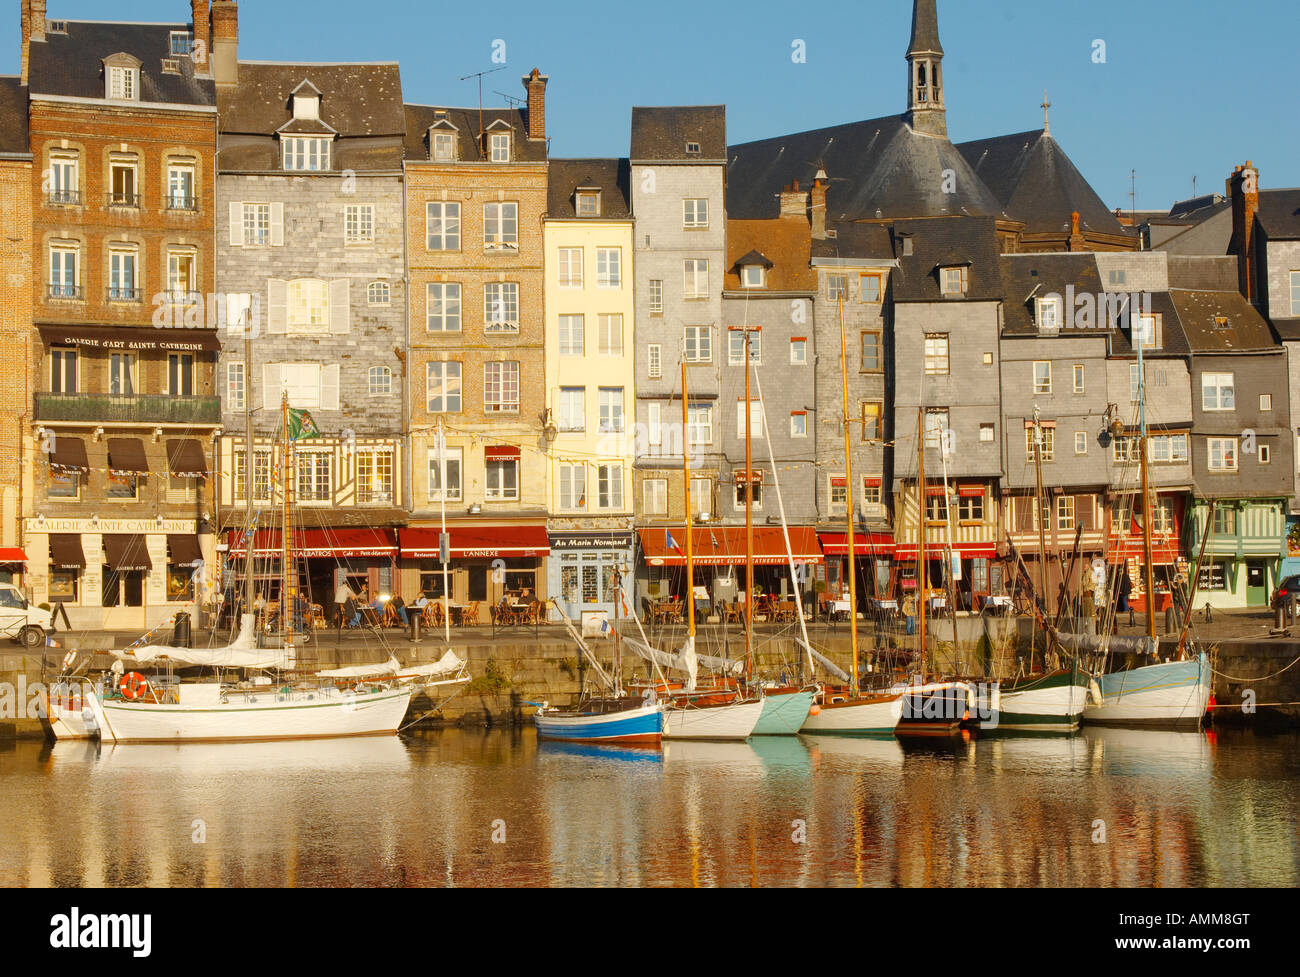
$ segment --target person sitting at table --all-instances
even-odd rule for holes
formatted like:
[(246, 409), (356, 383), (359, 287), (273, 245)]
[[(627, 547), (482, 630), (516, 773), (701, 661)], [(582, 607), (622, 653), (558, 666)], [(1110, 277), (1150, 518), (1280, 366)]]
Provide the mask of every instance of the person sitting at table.
[(409, 627), (409, 619), (407, 610), (405, 604), (400, 596), (394, 596), (389, 603), (393, 613), (401, 619), (403, 627)]
[[(337, 614), (352, 617), (345, 610), (345, 606), (351, 601), (355, 602), (356, 595), (344, 578), (340, 578), (339, 583), (335, 590), (333, 603)], [(358, 620), (349, 620), (348, 627), (357, 627)]]

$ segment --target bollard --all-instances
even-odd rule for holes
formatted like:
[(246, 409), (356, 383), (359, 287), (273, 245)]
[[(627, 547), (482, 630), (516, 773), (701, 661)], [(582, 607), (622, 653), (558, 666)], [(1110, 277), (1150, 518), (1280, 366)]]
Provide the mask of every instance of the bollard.
[(419, 612), (409, 614), (410, 643), (418, 643), (421, 639), (421, 634), (422, 616)]
[(1280, 603), (1275, 609), (1274, 620), (1274, 629), (1279, 632), (1286, 630), (1285, 611)]
[(1172, 606), (1165, 609), (1165, 634), (1173, 634), (1175, 631), (1175, 613)]

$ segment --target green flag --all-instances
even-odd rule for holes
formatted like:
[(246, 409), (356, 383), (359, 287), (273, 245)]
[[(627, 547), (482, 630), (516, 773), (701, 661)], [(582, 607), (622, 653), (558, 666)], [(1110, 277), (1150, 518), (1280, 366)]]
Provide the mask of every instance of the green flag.
[(322, 437), (321, 432), (309, 412), (290, 408), (288, 412), (289, 418), (289, 436), (292, 441), (308, 439), (318, 439)]

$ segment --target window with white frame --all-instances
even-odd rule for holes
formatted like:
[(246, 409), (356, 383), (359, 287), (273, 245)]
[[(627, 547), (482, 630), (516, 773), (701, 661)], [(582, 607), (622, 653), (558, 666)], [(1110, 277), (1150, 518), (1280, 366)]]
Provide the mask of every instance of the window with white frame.
[(709, 294), (709, 276), (707, 259), (686, 259), (684, 263), (684, 299), (700, 299), (707, 298)]
[(883, 479), (879, 476), (863, 476), (862, 499), (862, 507), (868, 514), (880, 514), (883, 509)]
[(332, 454), (325, 451), (298, 450), (297, 459), (297, 501), (303, 503), (320, 503), (332, 501)]
[(73, 299), (79, 297), (79, 259), (80, 247), (76, 243), (59, 243), (51, 244), (49, 251), (49, 282), (48, 293), (51, 298)]
[(1238, 470), (1238, 440), (1234, 438), (1208, 438), (1207, 442), (1208, 460), (1208, 469), (1213, 472), (1234, 472)]
[(1271, 447), (1266, 444), (1261, 444), (1257, 446), (1257, 456), (1258, 464), (1263, 465), (1271, 464)]
[(456, 202), (433, 201), (428, 203), (426, 209), (426, 235), (427, 251), (460, 251), (461, 209), (460, 203)]
[(585, 317), (580, 314), (559, 315), (559, 356), (580, 357), (585, 354)]
[(449, 132), (435, 132), (432, 136), (433, 160), (443, 162), (456, 160), (456, 134)]
[(330, 139), (318, 137), (287, 137), (282, 137), (283, 159), (283, 169), (291, 171), (325, 171), (330, 169)]
[(110, 154), (110, 185), (109, 202), (112, 207), (137, 207), (139, 202), (138, 191), (138, 159), (134, 154)]
[(375, 208), (373, 204), (351, 204), (345, 206), (345, 244), (352, 244), (373, 243), (375, 239)]
[(232, 412), (244, 412), (246, 403), (246, 382), (245, 363), (241, 361), (229, 361), (226, 366), (226, 410)]
[(599, 391), (599, 430), (603, 433), (623, 433), (625, 428), (624, 413), (624, 388), (601, 387)]
[(243, 242), (244, 246), (254, 246), (269, 245), (271, 241), (271, 207), (269, 203), (243, 203), (242, 208)]
[(389, 395), (392, 391), (392, 374), (390, 368), (383, 366), (371, 366), (368, 372), (368, 389), (371, 396)]
[(583, 248), (559, 248), (557, 262), (558, 270), (558, 287), (563, 288), (583, 288)]
[(660, 448), (663, 443), (662, 410), (663, 405), (657, 401), (647, 404), (647, 438), (649, 446), (653, 448)]
[(867, 442), (879, 442), (882, 438), (883, 401), (867, 401), (860, 404), (862, 431), (862, 441)]
[(168, 163), (166, 207), (170, 210), (192, 210), (196, 208), (195, 184), (195, 166), (191, 163)]
[(599, 314), (598, 319), (598, 354), (602, 356), (622, 356), (624, 351), (623, 336), (624, 328), (623, 315), (619, 314)]
[(518, 204), (513, 202), (492, 202), (484, 205), (484, 247), (486, 251), (518, 251)]
[(741, 284), (743, 288), (763, 288), (765, 285), (765, 273), (766, 269), (761, 265), (744, 265), (741, 270)]
[(848, 280), (847, 275), (841, 274), (829, 274), (827, 277), (827, 290), (828, 300), (833, 303), (838, 302), (843, 299), (847, 299), (848, 293)]
[(1290, 271), (1290, 304), (1292, 316), (1300, 316), (1300, 271)]
[(357, 452), (357, 502), (363, 505), (391, 505), (395, 498), (395, 484), (394, 453), (388, 449), (364, 449)]
[(558, 428), (563, 433), (582, 433), (585, 429), (585, 387), (564, 387), (560, 389), (557, 407), (558, 411)]
[(484, 367), (484, 409), (486, 413), (518, 413), (520, 405), (520, 373), (518, 361), (499, 361), (486, 363)]
[(649, 344), (647, 348), (647, 368), (649, 378), (654, 379), (662, 378), (662, 349), (660, 344)]
[(713, 444), (713, 413), (711, 405), (699, 404), (693, 404), (688, 407), (688, 438), (691, 447), (706, 446)]
[(643, 509), (645, 516), (666, 517), (668, 513), (668, 483), (666, 479), (646, 479), (643, 483)]
[(55, 204), (80, 204), (79, 163), (79, 155), (74, 152), (51, 152), (49, 163), (49, 188), (47, 196), (48, 202)]
[(489, 501), (517, 501), (519, 497), (519, 458), (488, 458), (485, 464), (485, 498)]
[(663, 280), (649, 280), (649, 310), (652, 315), (662, 314), (664, 310), (663, 287)]
[(762, 508), (763, 488), (762, 474), (756, 471), (752, 476), (748, 476), (742, 471), (738, 471), (734, 473), (735, 485), (734, 506), (736, 510), (745, 510), (747, 503), (747, 497), (752, 500), (752, 508), (757, 510)]
[(944, 446), (945, 433), (949, 426), (949, 412), (945, 409), (928, 409), (925, 415), (925, 424), (924, 447), (931, 449), (938, 449)]
[(791, 365), (806, 365), (808, 362), (807, 345), (807, 338), (793, 338), (790, 342), (790, 361)]
[(604, 289), (614, 289), (621, 288), (621, 248), (597, 248), (597, 287)]
[(1062, 315), (1062, 300), (1057, 297), (1044, 297), (1036, 300), (1037, 304), (1037, 322), (1039, 330), (1043, 332), (1057, 332), (1061, 329)]
[(1221, 374), (1204, 373), (1202, 377), (1202, 409), (1206, 411), (1230, 411), (1235, 409), (1235, 396), (1234, 375), (1229, 373)]
[(581, 190), (575, 192), (575, 213), (581, 217), (595, 217), (600, 215), (601, 209), (601, 197), (600, 192), (592, 190)]
[(986, 423), (980, 425), (979, 434), (979, 441), (982, 443), (993, 443), (995, 440), (995, 425)]
[[(763, 436), (763, 414), (761, 401), (753, 400), (749, 402), (749, 424), (752, 438), (759, 438)], [(742, 400), (737, 402), (737, 437), (742, 440), (746, 437), (746, 402)]]
[(509, 282), (493, 282), (484, 285), (484, 310), (485, 332), (492, 333), (517, 333), (519, 329), (519, 283)]
[(197, 287), (197, 268), (198, 258), (196, 250), (191, 248), (168, 248), (167, 253), (167, 285), (173, 302), (190, 302), (195, 298)]
[(169, 35), (169, 51), (172, 56), (187, 56), (192, 53), (193, 45), (193, 37), (191, 33), (187, 31), (172, 31)]
[(491, 133), (489, 142), (490, 161), (496, 163), (510, 162), (510, 133)]
[(1055, 428), (1047, 426), (1038, 427), (1031, 425), (1026, 428), (1026, 458), (1031, 463), (1035, 457), (1035, 447), (1038, 446), (1041, 450), (1041, 461), (1046, 462), (1054, 462), (1054, 444)]
[(444, 458), (436, 448), (429, 449), (427, 454), (429, 497), (430, 501), (442, 501), (443, 470), (446, 474), (446, 501), (457, 502), (462, 500), (463, 449), (458, 447), (447, 447)]
[(432, 361), (426, 364), (426, 408), (429, 413), (459, 413), (462, 409), (462, 364), (458, 361)]
[(371, 282), (367, 287), (367, 301), (370, 306), (388, 306), (391, 301), (391, 291), (388, 283), (381, 281)]
[[(254, 451), (254, 479), (253, 484), (255, 501), (270, 501), (272, 497), (272, 451), (259, 449)], [(247, 450), (234, 451), (235, 470), (234, 475), (234, 498), (247, 502)]]
[(327, 332), (329, 327), (329, 292), (328, 283), (318, 280), (303, 279), (289, 282), (287, 288), (287, 328), (289, 333), (311, 334)]
[(1076, 528), (1075, 513), (1075, 497), (1071, 495), (1062, 495), (1056, 499), (1056, 514), (1057, 530), (1062, 531), (1072, 531)]
[(1086, 393), (1085, 384), (1085, 366), (1076, 363), (1073, 367), (1073, 393), (1080, 395)]
[(427, 330), (431, 332), (461, 332), (461, 287), (459, 283), (447, 282), (434, 282), (427, 285), (426, 294)]
[(135, 301), (139, 300), (138, 277), (138, 247), (112, 246), (109, 253), (109, 299), (113, 301)]
[(925, 338), (924, 354), (925, 370), (926, 375), (950, 375), (949, 347), (949, 336), (945, 334), (928, 334)]
[(941, 276), (942, 294), (946, 296), (962, 296), (967, 293), (969, 285), (969, 268), (965, 266), (958, 267), (946, 267), (941, 269)]
[(712, 362), (712, 327), (704, 326), (685, 326), (685, 342), (684, 357), (686, 362), (699, 363), (705, 363)]
[(704, 198), (688, 198), (683, 200), (684, 228), (689, 229), (707, 228), (709, 224), (708, 200)]
[(138, 101), (139, 93), (139, 72), (137, 68), (113, 66), (108, 69), (108, 99)]
[(120, 353), (112, 353), (109, 357), (109, 394), (116, 396), (134, 396), (137, 389), (136, 381), (138, 361), (136, 354)]
[(829, 495), (831, 515), (843, 516), (847, 514), (848, 494), (848, 485), (846, 475), (830, 476)]
[(1052, 363), (1048, 361), (1036, 361), (1033, 365), (1033, 390), (1035, 394), (1052, 394)]
[(1088, 435), (1084, 432), (1075, 432), (1075, 455), (1086, 455), (1088, 452)]
[(585, 510), (587, 505), (586, 490), (587, 468), (583, 463), (562, 463), (558, 466), (559, 484), (559, 509), (568, 511)]
[(612, 510), (623, 509), (623, 469), (621, 464), (601, 464), (597, 467), (598, 509)]
[(790, 436), (793, 438), (806, 438), (808, 434), (808, 413), (800, 411), (791, 413), (790, 430)]
[(1129, 373), (1130, 401), (1136, 404), (1140, 400), (1142, 393), (1142, 374), (1140, 373), (1138, 364), (1131, 363)]
[(761, 365), (762, 359), (762, 331), (750, 331), (746, 329), (730, 329), (728, 337), (729, 342), (728, 357), (728, 363), (732, 366), (740, 366), (744, 364), (746, 337), (749, 341), (749, 359), (751, 364)]
[(1271, 394), (1259, 394), (1259, 410), (1262, 412), (1269, 412), (1273, 410), (1273, 399)]
[(1143, 349), (1159, 349), (1162, 345), (1162, 316), (1158, 314), (1140, 314), (1135, 317), (1135, 331), (1137, 338)]

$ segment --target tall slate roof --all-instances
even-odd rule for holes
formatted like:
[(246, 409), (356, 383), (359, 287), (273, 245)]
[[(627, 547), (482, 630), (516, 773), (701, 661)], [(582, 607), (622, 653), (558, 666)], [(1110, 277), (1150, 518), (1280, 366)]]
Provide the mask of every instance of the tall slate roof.
[[(219, 165), (223, 171), (260, 171), (280, 169), (280, 151), (276, 133), (337, 133), (332, 152), (333, 170), (388, 171), (400, 169), (402, 156), (401, 142), (405, 129), (399, 67), (395, 64), (327, 64), (240, 62), (238, 87), (220, 97), (220, 129), (223, 143)], [(319, 121), (294, 121), (291, 95), (307, 81), (320, 92)]]
[(483, 108), (481, 116), (478, 108), (409, 104), (404, 105), (405, 157), (407, 161), (429, 161), (431, 157), (428, 135), (430, 127), (437, 123), (451, 126), (457, 134), (456, 144), (459, 162), (484, 162), (488, 160), (486, 142), (478, 137), (499, 122), (508, 125), (511, 136), (513, 162), (545, 162), (547, 158), (547, 144), (545, 140), (527, 140), (527, 115), (525, 110), (509, 108)]
[[(1235, 289), (1224, 291), (1204, 291), (1173, 289), (1169, 294), (1192, 352), (1200, 355), (1251, 352), (1282, 352), (1270, 326), (1255, 308)], [(1219, 325), (1220, 316), (1227, 321), (1225, 325)]]
[[(552, 159), (548, 171), (548, 217), (561, 219), (608, 220), (630, 219), (630, 165), (627, 159)], [(595, 217), (579, 216), (575, 209), (575, 191), (581, 187), (599, 187), (601, 192), (600, 215)]]
[(1264, 190), (1260, 192), (1257, 219), (1271, 240), (1285, 240), (1300, 239), (1300, 188)]
[[(66, 33), (46, 31), (46, 40), (31, 42), (29, 64), (29, 88), (34, 97), (45, 95), (104, 99), (105, 91), (102, 60), (114, 54), (125, 53), (140, 61), (140, 101), (147, 102), (208, 106), (216, 104), (215, 87), (210, 74), (196, 75), (189, 57), (175, 57), (170, 50), (170, 33), (191, 31), (189, 23), (161, 24), (111, 23), (66, 21)], [(163, 73), (161, 60), (174, 58), (178, 63), (179, 73)]]
[[(795, 180), (810, 186), (819, 167), (829, 174), (828, 220), (889, 219), (958, 215), (999, 216), (1004, 208), (949, 140), (915, 132), (902, 116), (890, 116), (731, 146), (728, 176), (728, 214), (743, 219), (764, 219), (778, 215), (780, 189)], [(951, 171), (953, 193), (945, 193), (947, 171)]]
[(1079, 212), (1081, 230), (1122, 236), (1126, 231), (1050, 134), (1043, 129), (962, 143), (957, 147), (971, 167), (995, 196), (1010, 217), (1026, 224), (1026, 233), (1069, 231), (1072, 212)]
[[(708, 106), (640, 107), (632, 108), (630, 160), (637, 162), (662, 161), (723, 163), (727, 158), (726, 129), (726, 111), (723, 105)], [(699, 155), (687, 153), (687, 143), (699, 143)]]
[[(993, 218), (933, 218), (897, 222), (893, 227), (900, 270), (894, 277), (894, 298), (897, 303), (924, 302), (997, 301), (1003, 298), (995, 222)], [(945, 298), (940, 289), (938, 268), (957, 265), (969, 267), (968, 291), (963, 298)], [(901, 249), (901, 235), (911, 235), (912, 255), (905, 255)]]
[(936, 0), (915, 0), (914, 5), (911, 40), (907, 52), (909, 56), (919, 53), (932, 53), (943, 55), (943, 50), (939, 38)]
[(829, 236), (825, 239), (813, 239), (811, 243), (811, 254), (812, 258), (835, 259), (873, 259), (892, 260), (894, 256), (893, 240), (888, 226), (880, 223), (869, 222), (857, 223), (834, 223), (828, 221), (828, 230), (834, 233), (834, 237)]
[[(999, 259), (1005, 296), (1003, 335), (1010, 337), (1037, 337), (1041, 335), (1034, 314), (1035, 300), (1054, 293), (1066, 298), (1068, 286), (1073, 286), (1076, 294), (1100, 295), (1103, 291), (1096, 261), (1091, 252), (1005, 255)], [(1075, 328), (1063, 328), (1057, 335), (1071, 339), (1085, 334)], [(1093, 320), (1094, 335), (1101, 336), (1110, 331), (1110, 326)], [(1067, 306), (1063, 311), (1068, 318), (1073, 312)]]
[(28, 118), (28, 89), (21, 85), (19, 77), (14, 76), (0, 76), (0, 154), (30, 154), (30, 148)]

